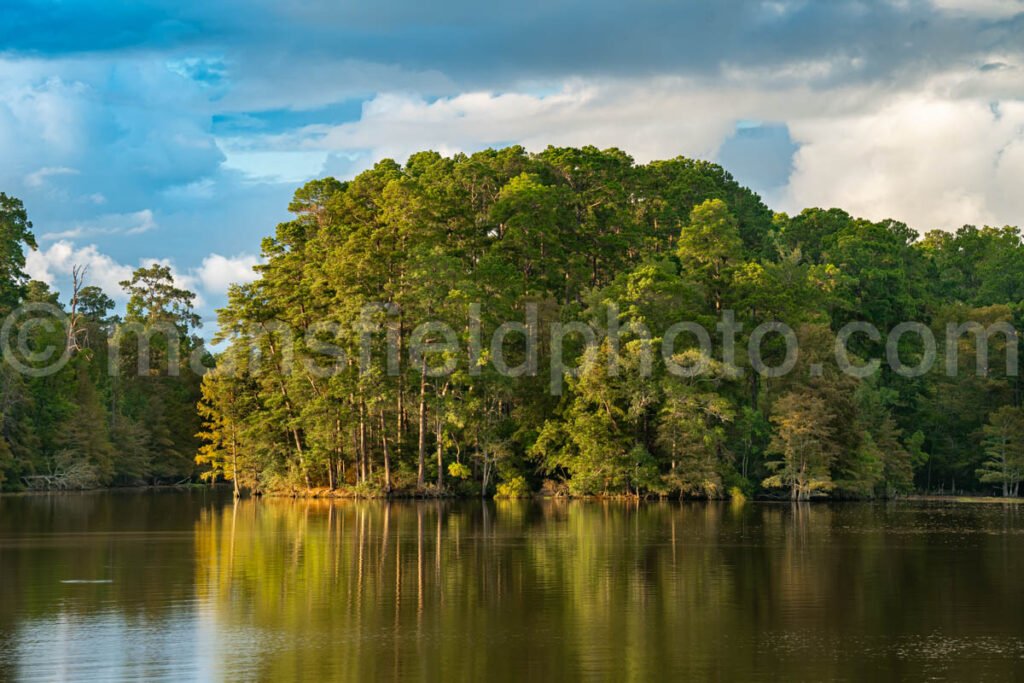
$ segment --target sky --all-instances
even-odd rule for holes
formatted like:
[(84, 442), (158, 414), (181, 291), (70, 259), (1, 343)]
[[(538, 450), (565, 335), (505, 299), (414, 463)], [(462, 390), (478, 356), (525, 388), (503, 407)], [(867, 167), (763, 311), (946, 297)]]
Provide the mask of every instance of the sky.
[(537, 151), (550, 144), (619, 147), (641, 162), (680, 155), (717, 160), (777, 210), (839, 206), (860, 217), (901, 219), (922, 232), (969, 224), (1024, 225), (1024, 0), (725, 0), (688, 2), (583, 0), (483, 3), (464, 0), (324, 1), (215, 0), (55, 1), (0, 0), (0, 189), (25, 201), (40, 247), (29, 256), (29, 274), (65, 291), (73, 264), (89, 265), (89, 279), (123, 302), (118, 283), (140, 264), (166, 263), (180, 282), (198, 292), (198, 310), (210, 320), (230, 283), (252, 279), (261, 239), (283, 220), (291, 193), (304, 181), (329, 174), (345, 180), (386, 156), (401, 161), (417, 150), (434, 149), (448, 154), (516, 143)]

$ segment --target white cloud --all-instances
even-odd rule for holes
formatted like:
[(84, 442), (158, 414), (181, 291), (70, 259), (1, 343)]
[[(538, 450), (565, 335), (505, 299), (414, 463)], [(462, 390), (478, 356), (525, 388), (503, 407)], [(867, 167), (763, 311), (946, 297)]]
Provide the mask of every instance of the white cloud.
[(53, 167), (43, 167), (27, 175), (25, 179), (26, 186), (31, 187), (40, 187), (44, 185), (50, 177), (65, 175), (78, 175), (79, 171), (73, 168), (62, 166), (57, 166)]
[(907, 221), (921, 232), (935, 228), (952, 229), (964, 224), (1004, 224), (1020, 222), (1024, 211), (1024, 197), (1018, 188), (1024, 169), (1024, 102), (1004, 102), (995, 112), (989, 103), (975, 99), (958, 100), (942, 99), (931, 92), (900, 96), (874, 110), (853, 115), (797, 121), (791, 127), (791, 135), (802, 145), (797, 153), (785, 203), (790, 211), (809, 206), (839, 206), (857, 215), (875, 219), (891, 217)]
[(201, 266), (197, 269), (196, 274), (205, 291), (211, 294), (222, 294), (226, 293), (230, 284), (251, 282), (258, 277), (252, 268), (260, 262), (256, 256), (242, 254), (232, 257), (227, 257), (213, 253), (203, 259)]
[[(550, 93), (513, 92), (505, 93), (471, 92), (430, 102), (415, 95), (384, 93), (365, 103), (360, 120), (338, 125), (312, 125), (288, 134), (250, 136), (219, 141), (223, 148), (238, 151), (245, 149), (285, 153), (327, 151), (348, 155), (361, 154), (368, 163), (387, 157), (403, 160), (413, 152), (430, 148), (446, 154), (514, 143), (539, 151), (549, 144), (615, 146), (627, 150), (641, 162), (681, 154), (703, 157), (712, 157), (723, 139), (733, 130), (734, 119), (747, 110), (744, 94), (727, 87), (715, 92), (688, 80), (674, 77), (635, 82), (615, 81), (598, 83), (575, 80)], [(715, 115), (695, 115), (714, 111)]]
[(142, 234), (152, 231), (158, 227), (152, 210), (146, 209), (141, 211), (121, 214), (108, 214), (84, 221), (75, 222), (72, 227), (60, 231), (44, 233), (41, 238), (47, 240), (69, 239), (107, 235), (122, 235), (126, 236)]
[(133, 269), (129, 266), (120, 264), (109, 256), (100, 252), (94, 244), (79, 248), (68, 240), (60, 240), (46, 248), (29, 252), (26, 256), (26, 272), (33, 278), (47, 283), (52, 286), (58, 286), (68, 281), (75, 266), (85, 266), (88, 270), (86, 276), (87, 284), (98, 286), (106, 293), (117, 300), (123, 301), (125, 297), (118, 282), (130, 278)]
[(1024, 12), (1024, 0), (932, 0), (932, 4), (939, 10), (961, 16), (975, 15), (992, 19), (1003, 19), (1012, 17)]
[(231, 282), (246, 282), (256, 279), (251, 267), (259, 261), (256, 257), (247, 255), (227, 257), (212, 253), (204, 259), (199, 269), (180, 270), (172, 260), (161, 258), (140, 258), (135, 266), (123, 264), (98, 249), (96, 245), (78, 246), (71, 241), (62, 239), (43, 249), (31, 251), (26, 255), (26, 272), (34, 279), (45, 282), (63, 293), (69, 290), (72, 271), (75, 266), (86, 266), (86, 284), (97, 286), (117, 301), (123, 303), (127, 298), (119, 283), (130, 279), (136, 267), (146, 267), (156, 264), (169, 267), (176, 285), (196, 293), (195, 306), (200, 309), (206, 305), (206, 295), (221, 297)]
[[(713, 82), (671, 77), (631, 80), (574, 81), (553, 92), (468, 93), (432, 101), (408, 94), (380, 94), (365, 104), (360, 120), (336, 125), (313, 125), (285, 135), (255, 135), (232, 141), (235, 148), (285, 152), (299, 150), (330, 152), (358, 160), (341, 165), (344, 171), (357, 171), (386, 156), (402, 161), (415, 150), (432, 149), (449, 153), (517, 142), (536, 152), (549, 144), (613, 146), (623, 148), (641, 162), (678, 155), (712, 159), (739, 120), (767, 120), (785, 123), (799, 147), (788, 184), (780, 193), (780, 210), (797, 211), (808, 206), (838, 206), (868, 218), (893, 217), (923, 231), (934, 228), (953, 229), (965, 223), (1014, 224), (1024, 215), (1024, 194), (1016, 189), (1024, 168), (1024, 69), (1013, 55), (1000, 53), (974, 66), (946, 72), (900, 89), (871, 83), (810, 90), (791, 74), (774, 79), (759, 71), (730, 70), (724, 80)], [(999, 64), (998, 68), (977, 68), (984, 64)]]

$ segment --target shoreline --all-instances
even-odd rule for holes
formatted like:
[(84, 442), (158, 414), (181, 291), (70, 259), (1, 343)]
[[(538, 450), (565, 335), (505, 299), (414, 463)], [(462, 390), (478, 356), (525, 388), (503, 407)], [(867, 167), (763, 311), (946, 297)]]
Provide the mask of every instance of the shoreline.
[[(484, 500), (566, 500), (599, 502), (614, 501), (641, 503), (670, 501), (689, 502), (735, 502), (790, 503), (789, 499), (764, 496), (753, 496), (737, 499), (681, 498), (677, 496), (656, 496), (642, 497), (627, 495), (557, 496), (538, 494), (528, 496), (512, 497), (465, 495), (454, 492), (437, 493), (433, 491), (397, 491), (390, 494), (368, 495), (350, 490), (325, 488), (296, 491), (267, 491), (256, 494), (243, 492), (240, 498), (251, 499), (338, 500), (395, 501)], [(0, 498), (83, 494), (208, 491), (229, 495), (232, 491), (231, 484), (219, 483), (215, 485), (193, 483), (183, 484), (117, 486), (72, 490), (35, 490), (0, 492)], [(891, 499), (873, 498), (856, 499), (844, 498), (820, 498), (805, 502), (814, 504), (871, 503), (899, 503), (903, 502), (924, 503), (991, 504), (1024, 504), (1024, 497), (1006, 498), (999, 496), (965, 495), (912, 494)]]

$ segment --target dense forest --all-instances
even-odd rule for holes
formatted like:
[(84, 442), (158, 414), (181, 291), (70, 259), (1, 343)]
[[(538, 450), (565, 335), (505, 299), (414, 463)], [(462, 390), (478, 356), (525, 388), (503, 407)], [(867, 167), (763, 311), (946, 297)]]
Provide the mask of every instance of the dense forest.
[[(169, 354), (199, 355), (202, 362), (212, 364), (194, 333), (199, 318), (191, 311), (195, 294), (175, 287), (169, 268), (157, 264), (136, 270), (130, 280), (121, 283), (128, 298), (125, 315), (114, 315), (115, 302), (99, 288), (85, 284), (89, 272), (76, 267), (73, 290), (64, 304), (45, 283), (26, 279), (24, 250), (36, 248), (32, 225), (21, 202), (0, 192), (0, 315), (3, 319), (4, 362), (0, 366), (0, 490), (39, 489), (77, 489), (111, 485), (178, 483), (192, 479), (200, 425), (195, 407), (201, 383), (201, 373), (183, 371), (172, 377), (167, 371)], [(140, 359), (137, 337), (148, 329), (174, 333), (153, 335), (148, 359)], [(61, 321), (52, 312), (64, 313)]]
[[(259, 279), (230, 289), (209, 357), (196, 334), (192, 299), (161, 265), (140, 269), (124, 285), (129, 301), (122, 317), (104, 292), (77, 281), (67, 302), (24, 274), (24, 249), (35, 247), (27, 216), (18, 201), (0, 194), (0, 315), (36, 301), (63, 306), (69, 321), (59, 330), (36, 325), (26, 332), (33, 348), (64, 344), (70, 360), (55, 374), (35, 378), (5, 363), (0, 378), (0, 477), (7, 488), (225, 480), (242, 492), (336, 492), (340, 495), (553, 495), (885, 497), (906, 493), (967, 491), (1016, 495), (1024, 470), (1024, 416), (1019, 379), (1003, 362), (1016, 351), (1016, 333), (991, 334), (986, 355), (967, 321), (995, 331), (1018, 327), (1024, 308), (1024, 244), (1019, 229), (966, 226), (954, 232), (919, 233), (896, 220), (868, 221), (835, 209), (808, 209), (795, 216), (774, 212), (716, 164), (682, 158), (639, 165), (620, 150), (549, 148), (537, 155), (514, 147), (446, 158), (430, 151), (413, 155), (403, 166), (387, 159), (348, 182), (322, 178), (299, 188), (289, 209), (295, 217), (263, 241)], [(788, 373), (755, 371), (745, 350), (760, 324), (778, 319), (794, 330), (800, 346)], [(857, 320), (872, 324), (882, 333), (851, 335), (846, 348), (855, 368), (895, 353), (897, 359), (857, 378), (836, 364), (835, 334)], [(668, 331), (679, 322), (699, 323), (715, 340), (710, 355), (691, 331), (673, 335), (668, 362), (658, 361)], [(778, 368), (791, 360), (779, 334), (755, 339), (767, 366)], [(888, 334), (903, 322), (921, 323), (934, 333), (935, 349), (918, 334)], [(728, 320), (737, 354), (729, 363), (721, 331)], [(139, 358), (138, 336), (155, 339), (146, 358)], [(194, 360), (177, 375), (167, 371), (176, 357)]]

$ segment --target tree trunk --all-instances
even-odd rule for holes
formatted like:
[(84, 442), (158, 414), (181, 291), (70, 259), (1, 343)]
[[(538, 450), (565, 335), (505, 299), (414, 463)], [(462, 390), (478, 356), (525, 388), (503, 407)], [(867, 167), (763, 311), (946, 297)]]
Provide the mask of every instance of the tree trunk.
[(398, 369), (398, 384), (396, 400), (396, 457), (401, 458), (404, 451), (404, 433), (406, 429), (405, 412), (405, 375), (402, 365), (402, 360), (404, 352), (404, 318), (400, 313), (399, 320), (398, 351), (399, 366)]
[[(269, 341), (269, 349), (274, 359), (278, 382), (280, 392), (284, 401), (287, 415), (290, 421), (294, 419), (294, 413), (292, 404), (283, 379), (284, 375), (283, 369), (277, 356), (277, 351), (272, 341)], [(292, 427), (290, 431), (293, 436), (300, 466), (303, 470), (303, 474), (307, 488), (311, 488), (310, 483), (308, 470), (306, 469), (303, 449), (300, 434), (297, 427)], [(272, 339), (272, 336), (268, 334), (268, 339)]]
[(358, 484), (361, 480), (359, 478), (359, 447), (357, 429), (351, 430), (353, 451), (355, 460), (354, 465), (354, 475)]
[(240, 492), (238, 480), (237, 455), (237, 447), (235, 439), (233, 435), (231, 443), (232, 476), (234, 496), (236, 499), (240, 497)]
[(426, 360), (424, 355), (422, 361), (419, 406), (418, 445), (418, 468), (417, 485), (422, 488), (425, 482), (426, 420), (427, 414), (425, 397), (427, 384), (426, 379)]
[(443, 486), (443, 422), (439, 410), (436, 422), (437, 460), (438, 473), (437, 471), (437, 485), (440, 490)]
[(402, 378), (400, 374), (399, 379), (399, 385), (396, 402), (396, 456), (401, 458), (403, 450), (404, 437), (403, 439), (404, 425), (403, 417), (404, 409), (404, 387)]
[(391, 489), (390, 462), (390, 457), (385, 424), (383, 407), (380, 414), (381, 442), (382, 440), (385, 489), (386, 494), (390, 495)]
[(360, 399), (359, 410), (359, 468), (361, 480), (365, 482), (367, 480), (366, 455), (366, 436), (365, 413), (365, 403)]
[(344, 469), (343, 442), (344, 437), (340, 417), (336, 417), (335, 424), (335, 446), (333, 458), (331, 466), (334, 473), (334, 477), (335, 485), (343, 481), (343, 473)]
[(490, 464), (485, 454), (483, 461), (483, 465), (481, 489), (481, 498), (486, 497), (490, 474)]

